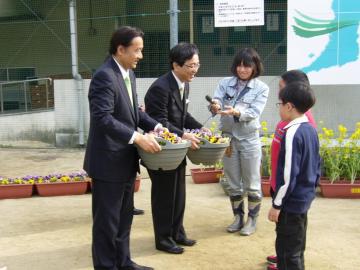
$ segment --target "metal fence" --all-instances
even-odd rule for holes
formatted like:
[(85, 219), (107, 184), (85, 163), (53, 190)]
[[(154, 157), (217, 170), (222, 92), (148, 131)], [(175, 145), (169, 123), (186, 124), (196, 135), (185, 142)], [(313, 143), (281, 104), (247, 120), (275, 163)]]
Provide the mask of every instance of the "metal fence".
[(54, 109), (54, 90), (52, 86), (52, 82), (51, 78), (41, 78), (39, 79), (32, 79), (17, 81), (0, 82), (0, 114), (8, 114), (15, 113), (36, 111)]
[[(42, 132), (36, 123), (27, 126), (25, 130), (23, 121), (28, 121), (32, 113), (44, 122), (56, 121), (49, 112), (54, 106), (54, 92), (50, 79), (72, 79), (71, 47), (69, 13), (69, 0), (34, 1), (30, 0), (1, 0), (0, 8), (0, 124), (11, 125), (14, 131), (24, 129), (20, 138), (34, 137), (40, 133), (39, 140), (54, 138), (49, 125)], [(263, 59), (266, 75), (279, 76), (286, 68), (286, 28), (287, 0), (265, 0), (265, 26), (214, 28), (214, 0), (178, 0), (178, 42), (182, 41), (195, 43), (199, 47), (201, 67), (197, 75), (199, 77), (220, 77), (230, 75), (230, 66), (235, 53), (242, 47), (254, 47)], [(108, 53), (109, 40), (113, 31), (121, 25), (130, 25), (144, 30), (144, 56), (135, 70), (137, 78), (156, 78), (169, 70), (168, 55), (170, 48), (170, 0), (109, 0), (105, 1), (83, 0), (76, 0), (76, 12), (79, 72), (84, 79), (90, 79), (93, 73), (103, 62)], [(213, 89), (213, 85), (207, 82), (201, 86), (204, 91)], [(9, 120), (11, 114), (17, 115), (18, 123)], [(0, 131), (0, 144), (10, 139), (7, 133), (2, 140)], [(33, 146), (30, 140), (27, 145)], [(63, 121), (68, 120), (64, 115)]]

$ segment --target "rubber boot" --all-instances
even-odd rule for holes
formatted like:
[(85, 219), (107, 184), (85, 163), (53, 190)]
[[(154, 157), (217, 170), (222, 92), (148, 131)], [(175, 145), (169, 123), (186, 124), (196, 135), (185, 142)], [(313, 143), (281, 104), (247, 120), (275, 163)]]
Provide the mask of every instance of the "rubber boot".
[(227, 231), (230, 233), (233, 233), (239, 231), (243, 226), (244, 220), (243, 222), (244, 212), (244, 205), (243, 198), (240, 196), (233, 196), (235, 197), (230, 197), (230, 201), (231, 203), (234, 216), (234, 220), (232, 224), (231, 224), (227, 227)]
[(240, 231), (240, 235), (247, 236), (251, 235), (251, 234), (255, 233), (256, 230), (257, 218), (259, 214), (261, 202), (261, 198), (257, 197), (248, 196), (248, 211), (249, 209), (248, 217), (246, 223)]

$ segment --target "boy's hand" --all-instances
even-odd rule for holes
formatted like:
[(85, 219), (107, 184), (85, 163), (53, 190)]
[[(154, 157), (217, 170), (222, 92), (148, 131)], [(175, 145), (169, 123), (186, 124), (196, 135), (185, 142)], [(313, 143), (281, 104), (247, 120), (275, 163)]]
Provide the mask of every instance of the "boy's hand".
[(278, 218), (281, 210), (273, 208), (272, 206), (270, 210), (269, 209), (268, 218), (269, 220), (276, 223), (278, 222)]

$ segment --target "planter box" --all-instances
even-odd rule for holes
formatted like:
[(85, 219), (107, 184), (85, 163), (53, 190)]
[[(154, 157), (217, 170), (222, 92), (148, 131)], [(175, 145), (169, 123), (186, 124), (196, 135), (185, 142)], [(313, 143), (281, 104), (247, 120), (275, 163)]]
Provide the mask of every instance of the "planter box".
[(33, 189), (34, 185), (32, 184), (11, 184), (7, 185), (0, 185), (0, 199), (7, 199), (26, 198), (31, 197), (33, 193)]
[(88, 177), (86, 179), (87, 184), (87, 188), (86, 193), (91, 193), (92, 191), (92, 179)]
[(135, 180), (134, 186), (135, 184), (134, 191), (134, 192), (138, 192), (140, 188), (141, 178), (140, 176), (137, 176)]
[[(137, 176), (134, 183), (134, 192), (138, 192), (140, 188), (141, 178), (140, 176)], [(92, 186), (92, 182), (90, 181), (92, 180), (88, 181), (88, 185), (86, 193), (91, 192)]]
[(39, 183), (35, 184), (36, 190), (39, 196), (54, 196), (75, 195), (80, 195), (85, 194), (88, 188), (88, 181), (80, 181), (78, 182), (67, 182), (43, 183)]
[(145, 151), (139, 147), (137, 147), (140, 157), (146, 168), (153, 170), (175, 170), (181, 163), (184, 159), (186, 155), (187, 150), (190, 145), (190, 141), (185, 141), (181, 143), (177, 144), (173, 144), (165, 140), (160, 140), (157, 138), (158, 141), (164, 144), (161, 151), (156, 153), (149, 153)]
[(269, 197), (271, 196), (270, 191), (270, 181), (269, 177), (267, 177), (263, 176), (262, 178), (261, 176), (261, 185), (262, 193), (264, 197)]
[(204, 139), (200, 138), (197, 138), (201, 141), (200, 148), (195, 150), (190, 148), (188, 149), (187, 154), (188, 157), (191, 162), (198, 165), (200, 164), (207, 165), (213, 165), (217, 162), (223, 158), (226, 149), (229, 145), (229, 142), (225, 143), (211, 143)]
[(354, 184), (350, 184), (350, 182), (346, 181), (338, 181), (331, 184), (329, 181), (323, 180), (321, 181), (320, 182), (320, 188), (322, 196), (328, 198), (360, 198), (360, 180), (356, 181), (355, 182)]
[(195, 184), (214, 183), (218, 183), (220, 178), (223, 173), (223, 170), (221, 169), (210, 168), (207, 168), (203, 169), (191, 169), (191, 173), (193, 180)]

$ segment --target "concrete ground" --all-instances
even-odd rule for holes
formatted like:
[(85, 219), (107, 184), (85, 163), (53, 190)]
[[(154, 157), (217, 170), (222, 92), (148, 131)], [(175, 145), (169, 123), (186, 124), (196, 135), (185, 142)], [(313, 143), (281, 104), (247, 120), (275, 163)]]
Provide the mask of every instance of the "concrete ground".
[[(257, 233), (249, 237), (243, 237), (238, 234), (229, 234), (224, 229), (232, 220), (229, 203), (219, 184), (207, 184), (199, 185), (193, 184), (191, 176), (187, 176), (187, 206), (185, 216), (185, 225), (189, 237), (199, 240), (196, 246), (186, 249), (183, 255), (171, 255), (156, 250), (154, 246), (150, 204), (150, 192), (151, 184), (144, 169), (140, 190), (135, 196), (136, 207), (144, 209), (146, 215), (134, 217), (131, 239), (132, 258), (138, 263), (151, 266), (158, 270), (187, 269), (191, 270), (222, 269), (261, 270), (266, 268), (265, 257), (274, 253), (274, 242), (275, 238), (274, 225), (265, 218), (271, 203), (269, 198), (264, 198)], [(77, 196), (51, 197), (33, 197), (28, 199), (0, 200), (0, 263), (7, 265), (8, 270), (71, 270), (92, 270), (91, 253), (91, 194)], [(360, 269), (360, 209), (360, 200), (325, 199), (317, 196), (309, 213), (309, 222), (306, 255), (306, 268), (318, 270), (326, 269), (353, 270)], [(33, 150), (0, 148), (0, 176), (12, 177), (33, 174), (46, 174), (56, 172), (68, 173), (81, 169), (84, 150), (42, 149)]]

